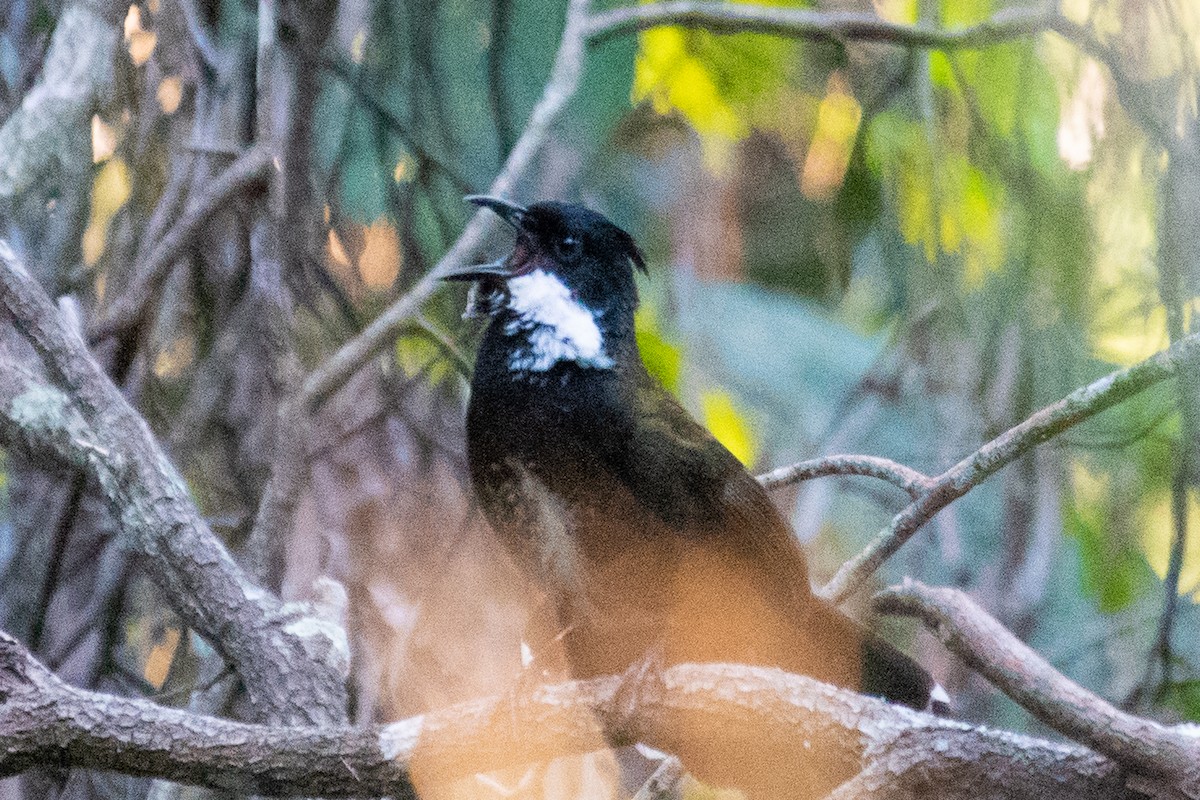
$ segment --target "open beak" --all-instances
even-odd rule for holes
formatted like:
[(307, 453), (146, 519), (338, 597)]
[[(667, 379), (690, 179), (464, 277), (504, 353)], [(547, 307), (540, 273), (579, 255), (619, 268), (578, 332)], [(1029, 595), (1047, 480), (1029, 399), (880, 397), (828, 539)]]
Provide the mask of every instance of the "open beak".
[[(488, 263), (475, 265), (464, 265), (448, 270), (439, 276), (441, 280), (458, 281), (474, 281), (489, 276), (507, 278), (512, 276), (513, 272), (508, 262), (508, 258), (504, 257)], [(526, 208), (498, 197), (482, 195), (468, 195), (465, 200), (477, 206), (490, 209), (506, 222), (519, 230), (521, 230)]]
[(483, 195), (467, 195), (465, 201), (477, 206), (490, 209), (508, 223), (519, 230), (522, 228), (526, 212), (526, 208), (499, 197)]
[(473, 265), (463, 265), (444, 272), (438, 277), (442, 280), (455, 281), (474, 281), (489, 276), (496, 276), (502, 278), (512, 277), (512, 271), (509, 266), (507, 256), (494, 261), (483, 264)]

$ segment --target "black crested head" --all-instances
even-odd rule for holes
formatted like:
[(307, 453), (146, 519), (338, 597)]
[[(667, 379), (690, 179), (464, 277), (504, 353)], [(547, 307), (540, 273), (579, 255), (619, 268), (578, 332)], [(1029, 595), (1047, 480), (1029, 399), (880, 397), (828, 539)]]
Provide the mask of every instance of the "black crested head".
[(505, 258), (492, 263), (462, 268), (442, 276), (450, 280), (476, 280), (482, 283), (484, 290), (498, 290), (511, 279), (541, 271), (558, 278), (576, 299), (599, 316), (608, 317), (610, 311), (622, 318), (628, 314), (630, 323), (637, 304), (637, 294), (633, 276), (634, 268), (646, 272), (645, 260), (631, 235), (601, 214), (579, 204), (545, 201), (522, 207), (498, 198), (471, 195), (467, 201), (492, 210), (517, 230), (517, 237), (512, 252)]

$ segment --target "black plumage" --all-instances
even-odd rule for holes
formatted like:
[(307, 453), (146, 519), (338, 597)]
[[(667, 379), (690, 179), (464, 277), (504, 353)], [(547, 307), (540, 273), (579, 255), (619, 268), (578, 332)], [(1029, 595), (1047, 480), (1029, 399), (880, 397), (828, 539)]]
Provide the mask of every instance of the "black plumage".
[(476, 360), (467, 420), (468, 452), (472, 481), (488, 518), (520, 566), (552, 599), (572, 673), (578, 677), (617, 673), (654, 651), (670, 662), (725, 661), (775, 666), (919, 708), (926, 706), (932, 685), (929, 675), (906, 656), (812, 595), (804, 555), (780, 513), (755, 479), (647, 373), (634, 339), (635, 269), (645, 265), (632, 237), (601, 215), (582, 206), (545, 202), (522, 208), (494, 198), (472, 198), (512, 222), (518, 233), (513, 252), (501, 261), (456, 271), (447, 278), (477, 281), (475, 307), (492, 317)]

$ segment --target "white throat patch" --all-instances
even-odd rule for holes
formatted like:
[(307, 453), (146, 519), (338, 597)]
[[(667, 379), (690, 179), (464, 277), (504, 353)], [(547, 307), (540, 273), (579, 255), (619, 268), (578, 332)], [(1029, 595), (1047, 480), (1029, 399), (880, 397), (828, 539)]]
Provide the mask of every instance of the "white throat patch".
[(571, 296), (571, 291), (554, 275), (538, 269), (506, 281), (509, 295), (508, 306), (516, 316), (506, 323), (505, 331), (509, 336), (525, 330), (529, 345), (528, 349), (519, 349), (510, 357), (509, 368), (515, 371), (545, 372), (559, 361), (573, 361), (583, 366), (604, 369), (613, 368), (614, 362), (604, 351), (603, 338), (591, 311)]

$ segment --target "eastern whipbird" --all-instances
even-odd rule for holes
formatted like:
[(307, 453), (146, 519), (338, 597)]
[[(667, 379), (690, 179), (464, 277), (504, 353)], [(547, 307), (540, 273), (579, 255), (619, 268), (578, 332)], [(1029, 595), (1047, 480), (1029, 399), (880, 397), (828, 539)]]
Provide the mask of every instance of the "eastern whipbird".
[(812, 594), (804, 555), (776, 506), (739, 461), (697, 422), (648, 374), (635, 341), (634, 314), (638, 299), (633, 270), (646, 270), (644, 258), (631, 236), (602, 215), (579, 205), (543, 201), (525, 208), (496, 197), (471, 196), (468, 201), (491, 210), (517, 230), (513, 252), (498, 261), (451, 270), (443, 279), (474, 282), (467, 313), (491, 317), (475, 365), (467, 416), (469, 471), (486, 516), (518, 564), (552, 601), (572, 674), (578, 678), (619, 673), (654, 652), (669, 663), (722, 661), (774, 666), (917, 708), (927, 707), (934, 685), (927, 673), (903, 654)]

